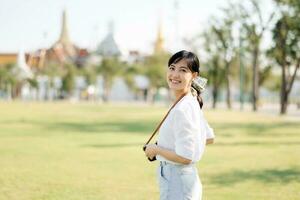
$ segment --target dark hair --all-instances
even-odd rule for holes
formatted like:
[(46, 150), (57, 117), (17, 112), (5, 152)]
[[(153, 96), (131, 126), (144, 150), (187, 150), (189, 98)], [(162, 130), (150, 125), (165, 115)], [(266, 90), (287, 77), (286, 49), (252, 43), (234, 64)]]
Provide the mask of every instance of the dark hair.
[[(198, 57), (193, 53), (185, 50), (181, 50), (183, 51), (180, 51), (171, 56), (168, 62), (168, 66), (172, 65), (170, 64), (175, 64), (183, 59), (187, 62), (187, 67), (193, 72), (198, 72), (199, 75), (200, 70), (200, 66)], [(197, 92), (197, 99), (199, 103), (201, 110), (203, 106), (203, 101), (201, 97), (201, 91), (199, 91), (194, 87), (193, 87)]]

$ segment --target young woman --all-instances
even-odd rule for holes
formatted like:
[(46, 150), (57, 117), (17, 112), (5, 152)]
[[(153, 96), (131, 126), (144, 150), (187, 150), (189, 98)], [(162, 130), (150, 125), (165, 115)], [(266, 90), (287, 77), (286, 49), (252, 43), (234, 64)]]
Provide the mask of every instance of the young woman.
[(198, 172), (195, 164), (201, 159), (206, 144), (213, 143), (214, 134), (212, 130), (209, 126), (204, 117), (202, 111), (203, 102), (200, 96), (200, 91), (196, 91), (192, 86), (192, 82), (199, 74), (199, 61), (197, 57), (194, 53), (183, 50), (174, 54), (169, 60), (168, 64), (167, 79), (168, 86), (173, 93), (176, 99), (183, 97), (170, 112), (160, 128), (157, 144), (150, 144), (146, 146), (145, 154), (149, 158), (156, 157), (160, 164), (157, 171), (160, 189), (160, 200), (197, 200), (201, 199), (202, 193), (202, 185), (198, 175)]

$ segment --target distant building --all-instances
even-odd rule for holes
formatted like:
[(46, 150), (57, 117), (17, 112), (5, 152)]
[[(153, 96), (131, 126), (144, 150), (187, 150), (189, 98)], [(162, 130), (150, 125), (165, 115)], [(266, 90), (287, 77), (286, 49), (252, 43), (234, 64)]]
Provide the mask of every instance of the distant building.
[(0, 52), (0, 65), (10, 64), (11, 63), (15, 63), (17, 62), (17, 58), (18, 54), (16, 53), (3, 53), (1, 54)]
[(40, 67), (48, 66), (46, 65), (52, 63), (62, 65), (66, 63), (69, 63), (77, 65), (79, 67), (83, 66), (88, 55), (88, 51), (85, 49), (80, 48), (74, 44), (71, 40), (69, 36), (69, 33), (67, 25), (67, 17), (66, 12), (64, 9), (62, 16), (62, 24), (60, 36), (58, 40), (48, 49), (42, 49), (37, 51), (37, 52), (40, 56), (40, 61), (38, 65)]
[(141, 54), (139, 51), (135, 50), (130, 50), (128, 54), (126, 60), (128, 64), (132, 64), (141, 63), (145, 60), (144, 56), (142, 55)]
[[(47, 67), (48, 64), (62, 65), (66, 63), (70, 63), (80, 67), (84, 65), (88, 56), (88, 52), (85, 48), (80, 48), (73, 43), (70, 39), (67, 24), (67, 18), (66, 11), (63, 11), (62, 18), (61, 32), (59, 37), (57, 41), (49, 48), (39, 49), (33, 52), (29, 52), (25, 53), (26, 60), (26, 64), (32, 68), (40, 68)], [(17, 63), (18, 53), (4, 53), (0, 55), (0, 64)]]
[(98, 46), (96, 52), (96, 54), (102, 57), (119, 57), (121, 56), (121, 52), (114, 38), (114, 33), (112, 21), (109, 26), (109, 30), (107, 35)]

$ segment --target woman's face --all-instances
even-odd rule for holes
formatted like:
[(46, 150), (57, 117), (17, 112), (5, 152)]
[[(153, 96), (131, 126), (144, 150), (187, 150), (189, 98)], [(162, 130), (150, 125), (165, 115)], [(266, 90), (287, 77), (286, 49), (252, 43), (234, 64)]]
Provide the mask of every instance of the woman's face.
[(187, 63), (185, 59), (183, 59), (181, 60), (175, 64), (174, 63), (169, 66), (167, 72), (167, 82), (169, 86), (170, 89), (177, 94), (181, 94), (189, 91), (190, 89), (192, 80), (197, 76), (197, 72), (193, 72), (188, 68)]

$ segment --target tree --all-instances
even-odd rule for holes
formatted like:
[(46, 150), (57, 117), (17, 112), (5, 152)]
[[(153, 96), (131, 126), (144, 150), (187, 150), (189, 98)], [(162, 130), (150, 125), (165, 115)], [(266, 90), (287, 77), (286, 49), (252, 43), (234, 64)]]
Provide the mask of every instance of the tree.
[[(76, 69), (72, 66), (68, 66), (71, 64), (62, 65), (58, 65), (58, 64), (54, 62), (52, 62), (48, 63), (43, 67), (39, 68), (35, 68), (37, 76), (38, 75), (46, 75), (48, 78), (47, 90), (47, 94), (46, 98), (49, 98), (48, 94), (49, 94), (48, 90), (51, 89), (53, 90), (55, 88), (57, 95), (53, 97), (56, 98), (57, 98), (62, 95), (60, 93), (62, 92), (66, 94), (68, 93), (66, 86), (68, 84), (70, 85), (71, 83), (66, 83), (70, 81), (68, 80), (66, 80), (66, 74), (69, 73), (69, 70), (74, 70)], [(60, 87), (65, 87), (63, 88), (58, 88), (58, 86), (56, 86), (54, 80), (58, 77), (61, 81), (62, 79), (62, 84), (66, 85), (61, 85)], [(36, 88), (37, 86), (39, 84), (36, 84)], [(63, 79), (65, 82), (63, 83)]]
[(66, 70), (65, 74), (62, 79), (62, 88), (64, 95), (65, 93), (67, 97), (70, 97), (74, 88), (75, 74), (76, 73), (75, 70), (76, 70), (74, 66), (70, 64), (66, 64), (65, 66), (65, 70)]
[(280, 10), (280, 16), (276, 23), (276, 24), (272, 31), (273, 35), (273, 45), (268, 52), (269, 56), (273, 58), (277, 64), (281, 67), (281, 81), (280, 104), (280, 114), (286, 114), (289, 99), (288, 98), (294, 82), (300, 63), (300, 40), (299, 42), (300, 34), (300, 2), (297, 0), (276, 0), (278, 6), (278, 10)]
[(126, 63), (124, 63), (124, 67), (122, 69), (122, 76), (124, 79), (128, 87), (134, 92), (138, 92), (138, 89), (135, 83), (135, 79), (134, 79), (136, 75), (141, 74), (142, 74), (142, 66), (139, 64), (135, 63), (130, 65)]
[(213, 103), (211, 107), (216, 108), (219, 95), (219, 92), (222, 84), (224, 80), (224, 75), (223, 77), (224, 71), (224, 65), (220, 56), (219, 52), (221, 51), (220, 46), (219, 46), (214, 42), (217, 38), (215, 37), (217, 37), (212, 27), (210, 27), (200, 36), (202, 36), (204, 43), (204, 48), (205, 52), (207, 55), (207, 59), (205, 63), (208, 69), (208, 74), (207, 72), (209, 83), (212, 84), (212, 91)]
[(149, 93), (152, 103), (155, 99), (154, 98), (154, 96), (159, 87), (166, 87), (166, 73), (168, 58), (171, 56), (168, 54), (163, 52), (159, 54), (154, 54), (149, 56), (145, 58), (145, 61), (144, 65), (145, 65), (143, 74), (149, 78), (150, 84)]
[(270, 23), (274, 16), (274, 12), (269, 15), (269, 16), (266, 22), (262, 15), (262, 10), (257, 0), (250, 0), (251, 7), (246, 8), (244, 4), (239, 4), (238, 8), (238, 12), (240, 17), (240, 22), (243, 30), (241, 32), (245, 32), (243, 40), (246, 41), (248, 47), (247, 49), (252, 56), (252, 107), (253, 111), (257, 111), (257, 104), (259, 97), (259, 92), (260, 80), (260, 72), (261, 74), (259, 67), (260, 63), (259, 59), (261, 52), (261, 43), (264, 35)]
[(10, 96), (14, 96), (13, 91), (17, 90), (14, 88), (17, 86), (18, 82), (17, 78), (16, 77), (13, 72), (13, 70), (15, 66), (15, 64), (11, 63), (8, 64), (0, 66), (0, 90), (6, 91), (7, 94), (10, 98)]
[(231, 70), (230, 68), (234, 57), (235, 51), (235, 41), (233, 35), (233, 28), (235, 20), (235, 17), (231, 12), (229, 8), (227, 8), (223, 10), (226, 14), (224, 18), (220, 20), (216, 20), (215, 23), (212, 28), (216, 35), (217, 40), (215, 41), (218, 46), (219, 44), (220, 53), (224, 55), (222, 55), (222, 59), (225, 64), (224, 71), (226, 87), (226, 100), (227, 106), (230, 110), (232, 106), (231, 97), (231, 78), (232, 80), (231, 74)]
[(88, 65), (90, 66), (86, 66), (78, 69), (78, 74), (81, 75), (85, 78), (87, 85), (91, 85), (95, 84), (96, 80), (96, 67), (92, 65)]
[(100, 64), (101, 65), (96, 66), (96, 68), (97, 72), (101, 74), (103, 78), (103, 84), (104, 84), (103, 88), (104, 90), (103, 95), (102, 97), (104, 102), (107, 102), (113, 82), (113, 81), (118, 74), (120, 74), (122, 65), (118, 59), (119, 58), (113, 57), (109, 57), (107, 58), (103, 58)]

